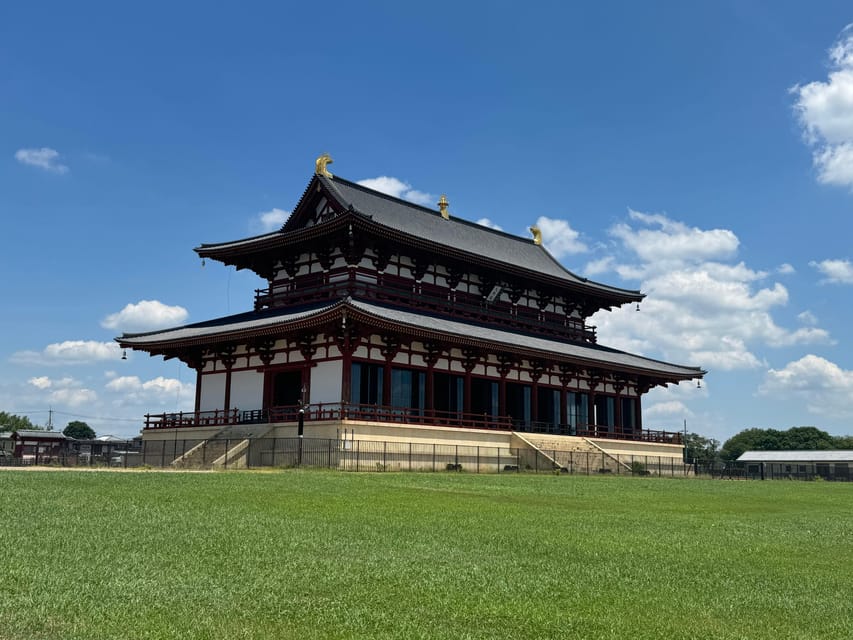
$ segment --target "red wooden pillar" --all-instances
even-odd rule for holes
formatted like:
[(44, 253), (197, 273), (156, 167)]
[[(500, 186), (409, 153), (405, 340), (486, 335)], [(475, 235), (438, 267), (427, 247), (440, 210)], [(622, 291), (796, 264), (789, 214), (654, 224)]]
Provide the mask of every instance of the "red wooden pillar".
[(425, 384), (425, 411), (427, 416), (434, 417), (434, 369), (442, 352), (442, 348), (437, 342), (425, 341), (423, 359), (427, 366), (427, 370)]
[(231, 366), (227, 364), (226, 371), (225, 387), (224, 396), (224, 409), (226, 416), (230, 408), (231, 384)]
[(341, 404), (347, 404), (351, 402), (352, 394), (352, 349), (344, 349), (342, 352), (342, 369), (341, 392)]
[(473, 370), (477, 365), (481, 358), (480, 352), (475, 349), (463, 349), (463, 368), (465, 372), (464, 385), (463, 412), (467, 414), (471, 414), (471, 402), (472, 374)]
[(497, 368), (500, 376), (499, 391), (499, 415), (502, 417), (507, 417), (506, 386), (506, 379), (513, 367), (515, 360), (513, 357), (507, 354), (498, 354), (497, 358), (499, 363)]
[(464, 380), (464, 388), (463, 409), (464, 413), (469, 414), (471, 413), (471, 378), (472, 380), (471, 370), (466, 368)]
[(202, 387), (202, 375), (203, 365), (199, 365), (196, 370), (196, 378), (195, 401), (195, 405), (194, 410), (196, 414), (196, 420), (201, 409), (200, 408)]
[(383, 390), (382, 405), (391, 406), (392, 393), (391, 392), (391, 368), (392, 370), (391, 360), (386, 358), (386, 361), (383, 368)]
[(425, 383), (425, 409), (428, 415), (432, 416), (432, 411), (434, 407), (434, 400), (433, 396), (434, 390), (434, 363), (428, 365)]

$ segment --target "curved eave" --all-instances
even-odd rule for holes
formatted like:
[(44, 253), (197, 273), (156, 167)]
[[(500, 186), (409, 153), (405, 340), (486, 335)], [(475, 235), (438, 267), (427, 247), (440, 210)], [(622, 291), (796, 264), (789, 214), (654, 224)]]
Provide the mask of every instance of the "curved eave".
[[(115, 338), (120, 347), (147, 352), (153, 355), (165, 355), (173, 357), (182, 350), (276, 335), (284, 328), (297, 331), (321, 326), (335, 317), (335, 310), (344, 304), (342, 300), (316, 309), (294, 314), (283, 312), (235, 322), (230, 325), (226, 324), (227, 317), (219, 320), (218, 324), (204, 323), (184, 326), (166, 330), (139, 334), (128, 334)], [(231, 318), (244, 318), (255, 314), (242, 314)], [(219, 326), (223, 327), (221, 331), (216, 330)]]
[[(668, 382), (676, 382), (704, 377), (708, 372), (698, 367), (690, 367), (668, 363), (611, 349), (591, 347), (570, 343), (560, 343), (556, 341), (542, 338), (541, 341), (551, 343), (556, 347), (547, 349), (521, 346), (510, 341), (500, 341), (474, 336), (470, 332), (462, 331), (450, 333), (425, 327), (423, 322), (407, 322), (396, 319), (389, 319), (363, 309), (348, 303), (348, 317), (386, 331), (399, 331), (401, 326), (405, 327), (407, 335), (420, 338), (448, 342), (452, 342), (454, 346), (473, 347), (488, 351), (499, 345), (499, 350), (525, 357), (546, 358), (580, 366), (584, 368), (599, 367), (614, 371), (646, 376)], [(596, 350), (614, 355), (627, 356), (641, 360), (650, 366), (629, 366), (591, 357)], [(586, 355), (564, 353), (559, 351), (560, 347), (567, 349), (581, 349), (590, 353)], [(679, 371), (661, 371), (657, 366), (678, 368)], [(494, 334), (502, 334), (511, 336), (510, 332), (495, 329)], [(467, 324), (456, 321), (448, 322), (463, 326)]]
[[(296, 332), (308, 329), (320, 329), (340, 319), (344, 312), (353, 321), (375, 329), (396, 332), (404, 331), (406, 335), (423, 340), (435, 340), (463, 347), (472, 347), (488, 351), (496, 348), (526, 358), (545, 358), (585, 368), (600, 368), (622, 373), (643, 376), (662, 384), (703, 377), (707, 372), (697, 367), (684, 367), (598, 346), (590, 346), (577, 343), (561, 343), (553, 340), (531, 336), (521, 337), (510, 332), (397, 309), (385, 308), (357, 301), (339, 301), (328, 306), (295, 314), (280, 313), (264, 318), (227, 323), (228, 318), (221, 319), (216, 326), (205, 323), (145, 334), (126, 334), (116, 339), (120, 346), (170, 358), (179, 357), (187, 351), (224, 343), (242, 342), (261, 337), (274, 337), (286, 332)], [(614, 359), (627, 358), (634, 363), (619, 363)], [(430, 323), (439, 324), (441, 328), (429, 328)], [(518, 344), (526, 340), (532, 344)]]
[(492, 270), (509, 272), (524, 278), (596, 297), (609, 303), (601, 306), (607, 308), (642, 301), (646, 296), (639, 291), (623, 289), (602, 284), (572, 274), (560, 265), (550, 254), (545, 254), (572, 277), (565, 279), (527, 269), (521, 266), (500, 261), (477, 253), (464, 251), (409, 234), (374, 221), (367, 215), (353, 211), (348, 211), (326, 222), (286, 232), (277, 232), (230, 243), (204, 244), (195, 249), (200, 257), (214, 259), (237, 268), (257, 269), (259, 258), (268, 254), (268, 260), (273, 260), (272, 252), (335, 232), (349, 224), (353, 224), (360, 230), (431, 253), (446, 255), (464, 263), (475, 263)]

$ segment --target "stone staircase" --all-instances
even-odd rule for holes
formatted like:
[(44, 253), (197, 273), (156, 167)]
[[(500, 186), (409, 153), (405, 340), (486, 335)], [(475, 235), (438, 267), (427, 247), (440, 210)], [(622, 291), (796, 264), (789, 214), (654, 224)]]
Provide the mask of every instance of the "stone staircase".
[[(515, 433), (514, 437), (520, 441), (520, 447), (525, 447), (533, 451), (538, 458), (532, 458), (539, 469), (548, 463), (556, 470), (571, 473), (625, 473), (631, 471), (630, 466), (620, 461), (597, 445), (585, 438), (573, 436), (554, 436), (545, 434)], [(529, 458), (525, 464), (531, 466)], [(525, 457), (531, 458), (531, 453)]]
[(212, 437), (201, 442), (171, 462), (171, 467), (181, 469), (247, 468), (246, 455), (248, 451), (250, 440), (262, 438), (273, 428), (266, 424), (258, 425), (232, 425), (225, 427)]

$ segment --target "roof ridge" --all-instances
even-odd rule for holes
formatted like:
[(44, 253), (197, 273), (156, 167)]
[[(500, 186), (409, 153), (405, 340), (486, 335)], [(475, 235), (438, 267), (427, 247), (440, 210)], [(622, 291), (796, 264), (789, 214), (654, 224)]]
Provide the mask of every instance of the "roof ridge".
[[(457, 217), (450, 217), (447, 222), (454, 222), (515, 241), (535, 246), (557, 267), (582, 283), (588, 283), (615, 291), (627, 293), (644, 295), (638, 290), (623, 288), (599, 282), (577, 274), (570, 270), (548, 251), (543, 244), (536, 244), (533, 238), (528, 238), (500, 229), (496, 229), (465, 218)], [(336, 180), (351, 187), (391, 201), (441, 217), (438, 211), (424, 206), (365, 186), (335, 175), (330, 179), (324, 177), (324, 182), (328, 182), (333, 185)], [(370, 216), (370, 212), (363, 212), (352, 206), (354, 211), (366, 216)]]

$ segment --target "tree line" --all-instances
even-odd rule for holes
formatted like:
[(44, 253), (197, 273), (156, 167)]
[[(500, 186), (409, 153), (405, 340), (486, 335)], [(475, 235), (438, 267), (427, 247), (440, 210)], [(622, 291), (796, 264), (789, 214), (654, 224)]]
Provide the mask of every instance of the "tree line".
[(685, 443), (685, 458), (703, 465), (720, 464), (734, 461), (746, 451), (824, 450), (853, 450), (853, 436), (834, 436), (813, 426), (800, 426), (785, 430), (753, 428), (744, 430), (728, 439), (720, 446), (720, 441), (693, 433), (687, 433)]

